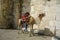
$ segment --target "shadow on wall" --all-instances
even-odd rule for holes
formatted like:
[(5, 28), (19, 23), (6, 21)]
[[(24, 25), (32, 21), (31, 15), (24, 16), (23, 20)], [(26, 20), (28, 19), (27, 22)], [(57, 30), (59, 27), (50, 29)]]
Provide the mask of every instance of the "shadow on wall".
[(51, 29), (45, 28), (45, 30), (39, 30), (38, 35), (38, 36), (42, 36), (40, 35), (45, 36), (56, 36), (49, 30)]
[(6, 20), (7, 21), (2, 23), (4, 26), (4, 23), (7, 24), (3, 27), (6, 28), (13, 28), (14, 19), (13, 21), (14, 17), (13, 11), (14, 9), (14, 4), (13, 0), (2, 0), (2, 5), (1, 3), (2, 9), (1, 8), (2, 12), (2, 16), (4, 20), (2, 20), (2, 21)]
[(54, 36), (54, 34), (50, 31), (51, 30), (47, 28), (46, 27), (44, 31), (45, 35)]
[[(7, 29), (17, 29), (17, 24), (19, 23), (17, 22), (19, 18), (21, 16), (21, 14), (26, 12), (30, 12), (31, 9), (30, 4), (31, 3), (31, 0), (3, 0), (1, 5), (2, 5), (2, 15), (4, 19), (7, 21), (5, 22), (6, 25), (2, 29), (4, 28), (4, 29), (7, 28)], [(16, 12), (17, 12), (17, 9), (16, 8), (14, 8), (14, 5), (18, 6), (18, 13), (15, 13), (14, 10), (16, 10)], [(18, 15), (15, 15), (15, 14), (18, 14)], [(17, 16), (18, 16), (18, 19)], [(16, 1), (17, 1), (17, 2)], [(16, 4), (17, 4), (17, 5)], [(14, 9), (13, 8), (14, 8)], [(2, 20), (3, 21), (3, 20)], [(4, 24), (3, 25), (4, 25)]]
[(53, 37), (57, 40), (60, 40), (60, 37), (58, 36)]
[[(18, 13), (15, 13), (19, 15), (15, 15), (17, 17), (18, 16), (18, 18), (15, 18), (16, 21), (17, 19), (17, 24), (15, 20), (15, 23), (18, 27), (18, 19), (20, 19), (22, 14), (26, 14), (24, 13), (29, 12), (30, 14), (31, 9), (30, 2), (31, 4), (31, 0), (23, 0), (21, 1), (19, 0), (18, 6), (18, 10), (19, 14)], [(16, 26), (16, 28), (17, 28), (17, 27)]]

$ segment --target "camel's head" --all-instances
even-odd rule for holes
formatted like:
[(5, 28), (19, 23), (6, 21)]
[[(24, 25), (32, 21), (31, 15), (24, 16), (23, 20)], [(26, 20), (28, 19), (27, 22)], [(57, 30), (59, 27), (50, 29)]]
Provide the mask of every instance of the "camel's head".
[(39, 14), (39, 16), (38, 16), (41, 21), (42, 19), (45, 15), (45, 13), (41, 13), (43, 14)]

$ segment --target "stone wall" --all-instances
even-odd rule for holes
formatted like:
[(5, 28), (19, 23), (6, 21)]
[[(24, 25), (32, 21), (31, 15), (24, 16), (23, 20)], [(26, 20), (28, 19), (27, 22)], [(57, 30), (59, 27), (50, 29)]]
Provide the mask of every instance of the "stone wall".
[(56, 0), (46, 1), (48, 0), (43, 1), (45, 0), (37, 0), (39, 1), (35, 0), (31, 0), (30, 7), (31, 5), (31, 11), (30, 12), (31, 16), (33, 16), (38, 24), (39, 24), (39, 22), (38, 15), (42, 13), (45, 13), (45, 16), (42, 20), (39, 27), (42, 31), (43, 30), (46, 28), (51, 29), (49, 30), (53, 32), (51, 33), (55, 33), (55, 21), (56, 9)]
[(1, 3), (2, 5), (2, 0), (0, 0), (0, 28), (6, 28), (6, 20), (3, 18), (2, 13), (2, 7)]
[(31, 10), (31, 5), (30, 7), (31, 0), (23, 0), (23, 2), (22, 7), (23, 5), (22, 9), (22, 13), (30, 12)]
[[(37, 1), (37, 0), (23, 0), (23, 4), (22, 4), (22, 13), (25, 13), (25, 12), (30, 12), (31, 16), (33, 16), (35, 18), (37, 24), (41, 25), (39, 26), (41, 30), (43, 29), (44, 30), (44, 28), (50, 28), (50, 30), (52, 31), (51, 29), (52, 29), (52, 26), (54, 30), (54, 27), (55, 27), (55, 15), (56, 15), (56, 1), (55, 0), (47, 1), (47, 0), (39, 0)], [(18, 4), (18, 1), (16, 1), (14, 0), (14, 15), (15, 15), (15, 19), (14, 20), (17, 25), (18, 18), (19, 17), (18, 6), (17, 4)], [(42, 20), (41, 24), (40, 21), (38, 17), (39, 14), (41, 14), (41, 13), (45, 13), (45, 17)], [(3, 24), (4, 25), (2, 20), (4, 20), (4, 23), (5, 23), (5, 20), (2, 18), (1, 9), (0, 9), (0, 21), (1, 21), (0, 23), (1, 25)], [(1, 5), (1, 0), (0, 0), (0, 5)], [(1, 8), (1, 6), (0, 7)], [(2, 24), (1, 23), (2, 22)], [(39, 23), (40, 23), (40, 24)]]
[(60, 29), (60, 0), (56, 0), (56, 29)]

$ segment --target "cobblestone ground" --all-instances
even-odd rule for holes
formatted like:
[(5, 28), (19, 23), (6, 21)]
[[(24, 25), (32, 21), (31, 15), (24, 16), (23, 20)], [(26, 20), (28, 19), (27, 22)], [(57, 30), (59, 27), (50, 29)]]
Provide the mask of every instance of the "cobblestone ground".
[(8, 30), (0, 29), (0, 40), (52, 40), (52, 37), (46, 36), (36, 36), (38, 35), (31, 37), (29, 37), (29, 35), (25, 33), (23, 33), (25, 34), (21, 33), (19, 35), (17, 30)]

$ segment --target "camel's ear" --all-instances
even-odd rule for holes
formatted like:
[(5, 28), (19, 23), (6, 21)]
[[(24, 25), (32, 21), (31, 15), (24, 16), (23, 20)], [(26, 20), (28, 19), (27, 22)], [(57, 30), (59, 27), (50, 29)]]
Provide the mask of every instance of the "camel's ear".
[(45, 16), (45, 13), (41, 13), (43, 14), (39, 14), (39, 16), (38, 16), (40, 20)]
[(42, 13), (41, 15), (40, 13), (38, 17), (44, 17), (45, 15), (45, 13)]
[(42, 14), (44, 18), (45, 14), (45, 13)]

